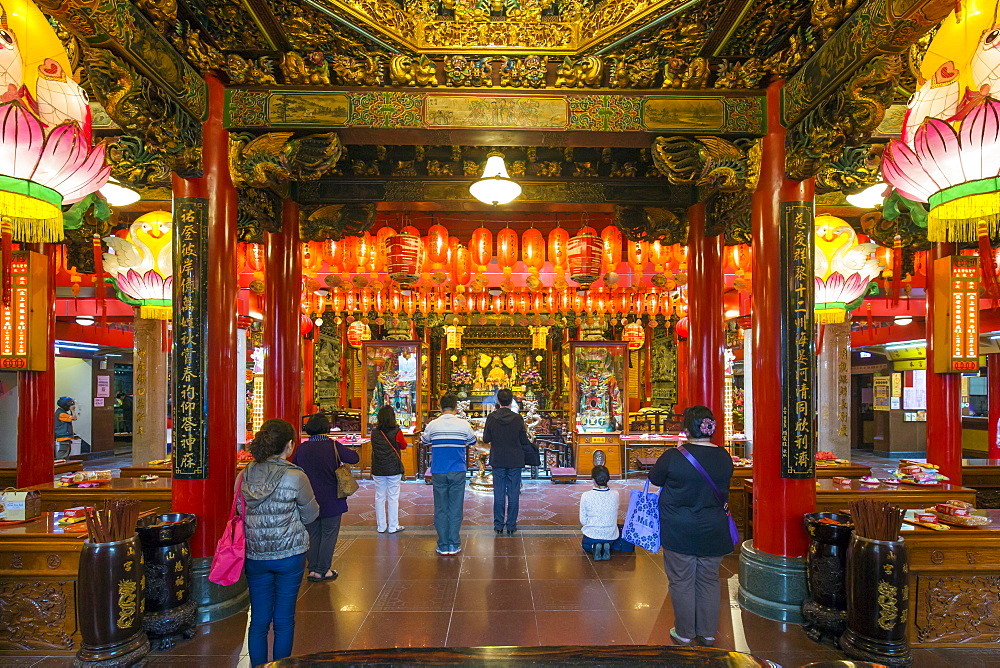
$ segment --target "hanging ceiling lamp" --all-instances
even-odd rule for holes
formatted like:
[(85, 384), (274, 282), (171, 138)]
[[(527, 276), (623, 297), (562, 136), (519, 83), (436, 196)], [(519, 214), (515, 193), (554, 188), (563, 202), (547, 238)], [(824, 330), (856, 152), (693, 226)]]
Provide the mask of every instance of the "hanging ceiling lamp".
[(883, 176), (904, 198), (929, 204), (927, 237), (931, 241), (975, 241), (987, 228), (990, 236), (1000, 230), (1000, 161), (996, 157), (1000, 144), (1000, 102), (995, 97), (1000, 87), (1000, 40), (996, 26), (996, 0), (967, 0), (945, 19), (935, 35), (921, 64), (917, 91), (909, 102), (901, 138), (892, 140), (883, 154)]
[(511, 202), (521, 194), (521, 186), (510, 178), (505, 165), (502, 153), (494, 151), (489, 153), (482, 177), (477, 181), (470, 185), (469, 190), (472, 195), (481, 202), (495, 206)]
[(0, 208), (8, 219), (13, 240), (24, 242), (58, 242), (63, 240), (62, 205), (79, 201), (105, 184), (110, 173), (110, 166), (105, 166), (105, 146), (92, 147), (91, 118), (86, 94), (70, 76), (71, 68), (64, 48), (43, 13), (31, 1), (15, 0), (0, 8), (5, 42), (2, 51), (8, 54), (0, 68), (0, 86), (5, 92), (0, 105)]
[(128, 206), (137, 202), (141, 199), (141, 195), (133, 189), (122, 186), (116, 179), (109, 179), (107, 183), (99, 189), (100, 194), (104, 197), (111, 206), (120, 207)]

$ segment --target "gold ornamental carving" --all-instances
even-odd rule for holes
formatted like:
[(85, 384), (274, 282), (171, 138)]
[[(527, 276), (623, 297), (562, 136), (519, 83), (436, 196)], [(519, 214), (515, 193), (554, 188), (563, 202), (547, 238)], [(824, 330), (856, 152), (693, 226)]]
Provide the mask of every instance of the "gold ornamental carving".
[(556, 72), (555, 87), (565, 87), (569, 88), (580, 87), (596, 87), (601, 85), (603, 62), (595, 56), (586, 56), (575, 61), (567, 56)]
[(430, 86), (434, 87), (438, 85), (436, 64), (424, 55), (416, 59), (406, 55), (397, 55), (392, 58), (389, 65), (390, 83), (394, 86), (414, 86), (425, 87)]
[(656, 137), (652, 147), (652, 158), (658, 169), (674, 184), (708, 186), (723, 192), (734, 192), (747, 186), (748, 164), (745, 151), (735, 144), (719, 138), (706, 136), (694, 138), (682, 137)]
[(343, 151), (343, 147), (337, 134), (333, 132), (294, 138), (292, 132), (282, 132), (255, 136), (251, 134), (231, 134), (229, 150), (230, 166), (234, 182), (239, 185), (280, 188), (288, 181), (306, 181), (318, 179), (335, 169)]

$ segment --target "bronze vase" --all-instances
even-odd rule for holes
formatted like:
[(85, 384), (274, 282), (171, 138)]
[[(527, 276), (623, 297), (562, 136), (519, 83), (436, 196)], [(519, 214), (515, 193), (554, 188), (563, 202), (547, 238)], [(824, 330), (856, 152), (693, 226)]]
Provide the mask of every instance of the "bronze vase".
[(118, 667), (131, 666), (142, 660), (149, 652), (150, 645), (143, 628), (144, 586), (142, 550), (138, 535), (125, 540), (107, 543), (85, 542), (81, 553), (78, 581), (79, 598), (77, 612), (82, 641), (75, 665)]
[[(801, 607), (804, 619), (803, 629), (809, 637), (818, 642), (834, 645), (846, 628), (847, 612), (846, 575), (847, 553), (853, 530), (850, 516), (834, 513), (811, 513), (804, 516), (804, 521), (811, 540), (807, 557), (808, 567), (808, 596)], [(834, 519), (837, 524), (824, 523), (821, 519)]]
[(856, 533), (851, 540), (847, 557), (847, 628), (840, 640), (840, 647), (851, 658), (893, 666), (908, 666), (913, 662), (906, 638), (909, 593), (907, 552), (903, 541), (880, 541), (859, 537)]
[(193, 637), (196, 631), (197, 603), (190, 598), (191, 576), (191, 555), (188, 541), (195, 531), (197, 524), (196, 515), (187, 513), (173, 513), (144, 518), (140, 521), (137, 531), (142, 544), (146, 576), (144, 629), (156, 652), (173, 648), (177, 635), (189, 639)]

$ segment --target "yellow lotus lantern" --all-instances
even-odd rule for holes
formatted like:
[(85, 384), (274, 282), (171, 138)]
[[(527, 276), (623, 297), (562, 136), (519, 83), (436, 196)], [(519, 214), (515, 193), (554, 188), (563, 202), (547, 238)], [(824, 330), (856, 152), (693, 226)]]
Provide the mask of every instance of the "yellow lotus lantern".
[(815, 282), (815, 305), (816, 321), (819, 325), (846, 322), (848, 312), (859, 306), (867, 292), (869, 284), (881, 272), (881, 265), (874, 256), (877, 245), (870, 243), (858, 243), (857, 235), (847, 222), (834, 216), (823, 215), (815, 217), (816, 249), (814, 264)]
[(104, 266), (117, 290), (119, 299), (140, 309), (140, 317), (152, 319), (170, 319), (172, 314), (172, 221), (170, 212), (156, 211), (141, 216), (129, 228), (128, 239), (112, 236), (104, 239), (111, 251), (103, 255)]

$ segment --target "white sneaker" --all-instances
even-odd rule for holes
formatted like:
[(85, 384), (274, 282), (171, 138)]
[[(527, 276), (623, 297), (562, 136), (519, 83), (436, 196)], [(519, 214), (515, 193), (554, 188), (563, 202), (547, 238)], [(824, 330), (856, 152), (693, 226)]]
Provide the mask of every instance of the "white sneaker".
[(399, 526), (394, 529), (388, 531), (388, 533), (393, 534), (401, 532), (405, 530), (405, 527), (401, 526)]
[(378, 531), (376, 532), (381, 533), (385, 533), (388, 531), (384, 528), (381, 528), (376, 530)]

